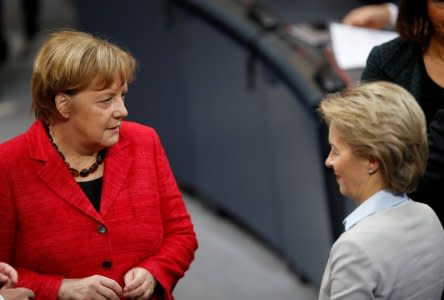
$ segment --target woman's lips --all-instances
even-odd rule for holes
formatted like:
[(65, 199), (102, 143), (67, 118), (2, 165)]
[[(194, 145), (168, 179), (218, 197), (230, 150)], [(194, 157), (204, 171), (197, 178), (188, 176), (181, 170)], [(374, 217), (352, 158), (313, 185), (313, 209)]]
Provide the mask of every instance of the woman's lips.
[(115, 133), (119, 132), (120, 128), (120, 125), (116, 125), (118, 126), (110, 127), (106, 130), (113, 132), (114, 133)]
[(107, 128), (110, 130), (115, 130), (120, 128), (121, 126), (121, 124), (118, 124), (114, 126)]

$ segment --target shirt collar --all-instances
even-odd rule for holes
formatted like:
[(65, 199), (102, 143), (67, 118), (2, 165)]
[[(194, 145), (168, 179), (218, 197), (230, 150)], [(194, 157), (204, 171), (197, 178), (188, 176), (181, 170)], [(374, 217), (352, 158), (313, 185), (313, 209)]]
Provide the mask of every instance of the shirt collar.
[(373, 195), (365, 201), (358, 206), (355, 210), (344, 219), (343, 224), (345, 228), (345, 231), (349, 230), (353, 226), (366, 217), (389, 208), (394, 207), (408, 200), (406, 193), (398, 194), (394, 194), (390, 192), (385, 190), (381, 190)]

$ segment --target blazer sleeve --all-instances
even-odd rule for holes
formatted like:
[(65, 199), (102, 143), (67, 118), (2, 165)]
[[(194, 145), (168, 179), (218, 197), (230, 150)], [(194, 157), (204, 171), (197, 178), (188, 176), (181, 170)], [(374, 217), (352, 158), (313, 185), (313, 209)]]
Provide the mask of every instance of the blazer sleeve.
[(332, 248), (330, 255), (331, 264), (330, 265), (330, 300), (346, 300), (350, 299), (357, 300), (365, 300), (376, 299), (373, 293), (377, 286), (378, 278), (378, 273), (375, 268), (365, 250), (360, 247), (351, 240), (338, 241)]
[(11, 180), (7, 174), (6, 170), (1, 161), (0, 162), (0, 218), (1, 222), (0, 227), (0, 261), (11, 263), (14, 244), (15, 237), (16, 219), (15, 207), (13, 201), (12, 197), (12, 193), (10, 189), (10, 184)]
[[(12, 183), (10, 178), (6, 169), (0, 162), (0, 218), (1, 222), (0, 227), (0, 261), (7, 262), (13, 264), (13, 253), (16, 231), (18, 225), (16, 209), (14, 202), (14, 197), (10, 187)], [(36, 300), (51, 299), (57, 299), (58, 294), (58, 290), (62, 280), (62, 276), (56, 276), (40, 274), (27, 269), (14, 266), (18, 272), (19, 278), (18, 287), (26, 287), (34, 291), (37, 296)]]
[(166, 293), (167, 299), (171, 299), (171, 293), (178, 280), (182, 277), (194, 258), (194, 253), (197, 248), (197, 241), (189, 214), (188, 214), (180, 191), (177, 185), (169, 164), (164, 150), (156, 133), (152, 130), (154, 145), (155, 160), (158, 179), (158, 190), (160, 198), (160, 207), (164, 230), (164, 240), (157, 254), (149, 258), (142, 262), (141, 266), (150, 271), (163, 288)]

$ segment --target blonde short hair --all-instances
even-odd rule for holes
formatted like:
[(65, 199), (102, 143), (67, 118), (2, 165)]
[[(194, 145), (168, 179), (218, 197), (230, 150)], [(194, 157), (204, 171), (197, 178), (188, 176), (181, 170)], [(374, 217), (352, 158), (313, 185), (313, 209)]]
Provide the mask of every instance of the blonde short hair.
[(338, 93), (327, 95), (320, 104), (318, 110), (322, 119), (326, 121), (327, 125), (332, 125), (337, 128), (345, 142), (350, 145), (354, 154), (360, 157), (373, 157), (379, 161), (386, 189), (396, 193), (409, 193), (415, 189), (426, 168), (428, 153), (426, 123), (424, 114), (417, 102), (410, 93), (403, 88), (395, 84), (381, 81), (371, 82)]
[(73, 30), (63, 30), (50, 35), (39, 51), (34, 62), (31, 84), (33, 102), (32, 109), (37, 119), (49, 123), (59, 118), (59, 113), (55, 106), (55, 97), (57, 93), (62, 92), (69, 94), (75, 94), (89, 87), (93, 81), (104, 88), (109, 86), (117, 79), (124, 83), (133, 81), (136, 65), (136, 61), (130, 53), (120, 48), (116, 45), (87, 33)]

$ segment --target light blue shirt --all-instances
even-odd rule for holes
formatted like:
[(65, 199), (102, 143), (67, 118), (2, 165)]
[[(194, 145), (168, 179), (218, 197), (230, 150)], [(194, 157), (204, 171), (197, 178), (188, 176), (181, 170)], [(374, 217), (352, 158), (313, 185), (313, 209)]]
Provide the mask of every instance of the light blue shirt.
[(353, 226), (366, 217), (389, 208), (397, 206), (407, 201), (409, 199), (405, 193), (401, 194), (394, 194), (390, 192), (385, 190), (381, 190), (373, 195), (361, 204), (350, 214), (344, 219), (343, 224), (345, 228), (345, 231), (349, 230)]

